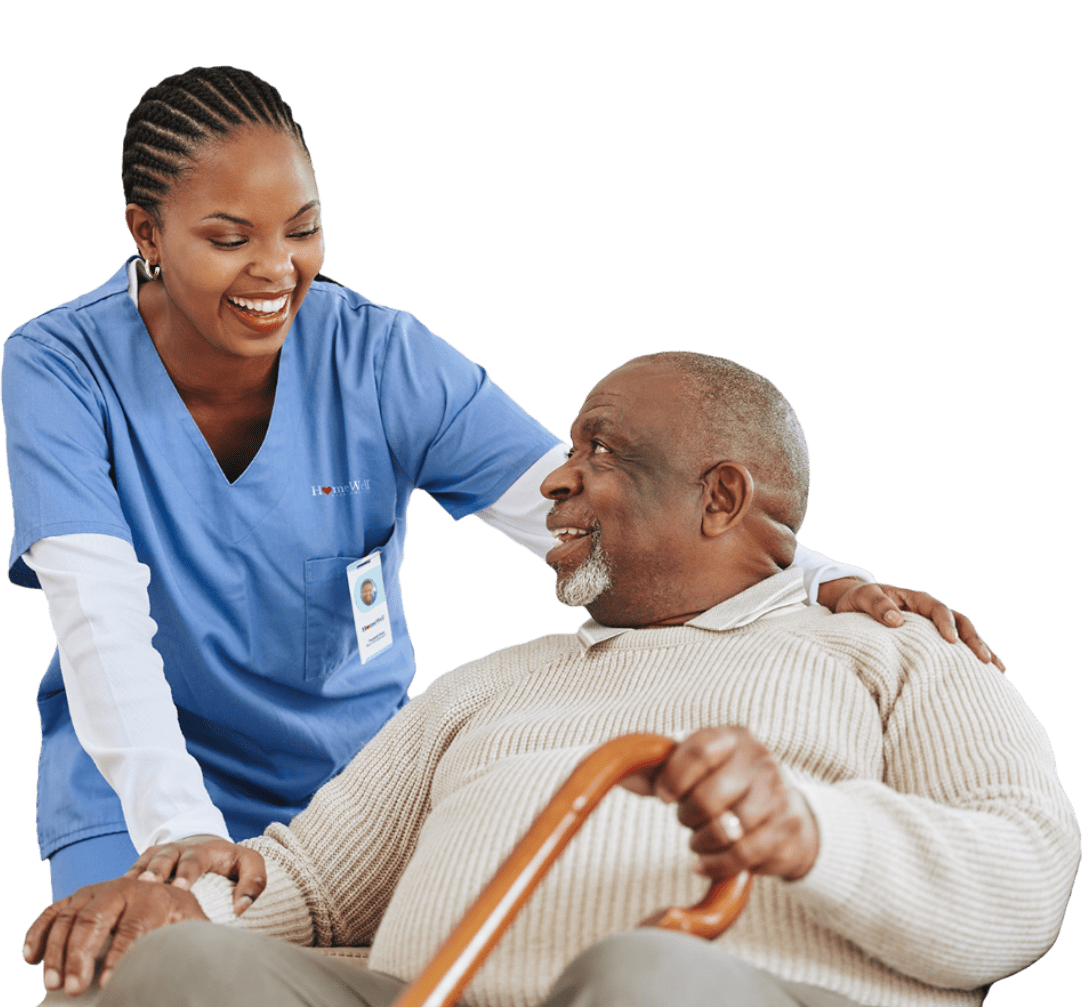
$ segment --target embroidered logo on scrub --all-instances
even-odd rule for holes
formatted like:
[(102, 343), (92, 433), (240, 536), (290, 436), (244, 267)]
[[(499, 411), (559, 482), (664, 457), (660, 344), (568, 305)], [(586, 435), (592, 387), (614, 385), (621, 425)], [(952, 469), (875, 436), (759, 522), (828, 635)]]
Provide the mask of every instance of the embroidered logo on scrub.
[(330, 496), (336, 496), (356, 494), (370, 491), (371, 487), (369, 478), (361, 480), (353, 480), (344, 485), (312, 485), (311, 490), (312, 495), (318, 497), (323, 495)]

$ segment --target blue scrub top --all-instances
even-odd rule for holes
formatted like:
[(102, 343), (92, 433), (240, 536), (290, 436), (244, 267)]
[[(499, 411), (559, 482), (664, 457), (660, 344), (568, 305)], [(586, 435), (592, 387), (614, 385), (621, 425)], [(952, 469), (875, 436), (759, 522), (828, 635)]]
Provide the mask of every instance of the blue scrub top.
[[(128, 540), (151, 571), (150, 604), (159, 650), (189, 751), (200, 762), (211, 798), (223, 813), (235, 840), (260, 833), (270, 821), (287, 821), (403, 706), (415, 666), (398, 585), (408, 500), (414, 487), (427, 490), (455, 519), (490, 505), (557, 440), (505, 395), (483, 372), (408, 314), (386, 309), (333, 282), (313, 283), (281, 351), (273, 413), (264, 442), (246, 471), (230, 485), (168, 376), (129, 294), (125, 267), (102, 287), (19, 328), (4, 345), (3, 396), (15, 521), (8, 576), (18, 585), (39, 586), (20, 556), (41, 537), (96, 532)], [(75, 738), (56, 654), (38, 690), (43, 737), (39, 776), (39, 838), (43, 856), (79, 839), (125, 829), (119, 800)], [(388, 652), (360, 665), (345, 566), (378, 548), (381, 556), (394, 642)]]

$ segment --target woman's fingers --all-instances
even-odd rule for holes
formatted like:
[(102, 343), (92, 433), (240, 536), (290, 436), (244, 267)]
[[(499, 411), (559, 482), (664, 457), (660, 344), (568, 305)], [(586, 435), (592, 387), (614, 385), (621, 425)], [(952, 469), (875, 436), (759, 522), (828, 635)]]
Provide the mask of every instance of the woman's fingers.
[(181, 848), (176, 844), (171, 843), (148, 849), (136, 864), (123, 875), (128, 878), (136, 878), (143, 881), (162, 882), (168, 881), (172, 875), (181, 855)]
[(235, 913), (240, 916), (266, 888), (266, 870), (263, 858), (257, 851), (220, 839), (211, 839), (187, 847), (178, 858), (175, 869), (174, 887), (188, 889), (204, 873), (215, 873), (236, 881), (233, 903)]
[(1005, 666), (980, 636), (972, 622), (960, 612), (953, 612), (958, 629), (959, 637), (982, 662), (993, 664), (1000, 672), (1005, 672)]
[(841, 612), (867, 612), (875, 621), (887, 626), (900, 626), (904, 621), (901, 616), (901, 607), (898, 603), (898, 599), (886, 591), (890, 584), (859, 584), (845, 593), (834, 611)]
[(187, 847), (179, 855), (175, 863), (172, 883), (175, 887), (186, 890), (204, 873), (213, 868), (204, 866), (204, 855), (205, 845)]
[(931, 620), (942, 637), (950, 643), (961, 641), (984, 663), (991, 663), (1001, 671), (1005, 671), (1005, 666), (983, 640), (970, 620), (927, 593), (884, 584), (861, 584), (851, 589), (837, 602), (836, 611), (863, 611), (887, 626), (896, 627), (903, 623), (902, 611), (909, 611)]
[(154, 846), (149, 848), (140, 855), (137, 860), (125, 873), (123, 877), (133, 879), (137, 878), (145, 872), (149, 863), (158, 853), (163, 848), (160, 846)]
[(266, 869), (263, 858), (257, 851), (244, 847), (237, 847), (238, 852), (237, 884), (234, 891), (234, 911), (239, 917), (264, 890), (267, 884)]
[[(213, 871), (232, 878), (237, 875), (213, 865), (223, 862), (217, 851), (208, 855), (207, 850), (223, 847), (231, 851), (235, 848), (234, 844), (217, 836), (207, 834), (193, 836), (152, 847), (145, 851), (123, 877), (154, 882), (166, 882), (173, 878), (173, 884), (182, 889), (189, 889), (202, 873)], [(232, 852), (226, 861), (232, 865)]]
[(942, 637), (949, 642), (954, 643), (959, 639), (953, 611), (946, 605), (928, 593), (889, 585), (881, 585), (883, 591), (889, 595), (901, 609), (917, 614), (931, 620)]

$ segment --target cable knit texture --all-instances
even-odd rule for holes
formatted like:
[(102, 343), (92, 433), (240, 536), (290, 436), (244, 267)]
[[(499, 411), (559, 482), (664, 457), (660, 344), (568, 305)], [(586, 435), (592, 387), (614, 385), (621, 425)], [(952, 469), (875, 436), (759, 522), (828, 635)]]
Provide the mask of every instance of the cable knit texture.
[[(708, 725), (744, 725), (769, 747), (807, 798), (819, 823), (822, 847), (814, 869), (798, 883), (759, 877), (748, 909), (719, 941), (728, 951), (785, 979), (815, 984), (869, 1005), (978, 1004), (988, 983), (1028, 965), (1049, 947), (1058, 931), (1078, 861), (1078, 828), (1056, 775), (1047, 737), (1005, 677), (976, 661), (964, 646), (944, 643), (929, 622), (910, 615), (904, 628), (887, 631), (867, 617), (804, 609), (722, 632), (687, 626), (629, 632), (584, 650), (574, 636), (550, 636), (493, 655), (446, 675), (399, 713), (289, 827), (276, 825), (250, 843), (270, 864), (269, 890), (233, 922), (225, 887), (213, 917), (301, 942), (347, 945), (374, 941), (370, 966), (409, 979), (420, 970), (564, 778), (588, 751), (615, 735), (643, 731), (679, 736)], [(569, 846), (467, 990), (466, 1004), (536, 1005), (571, 958), (607, 934), (627, 929), (663, 905), (694, 902), (705, 888), (672, 807), (619, 789), (609, 795)]]

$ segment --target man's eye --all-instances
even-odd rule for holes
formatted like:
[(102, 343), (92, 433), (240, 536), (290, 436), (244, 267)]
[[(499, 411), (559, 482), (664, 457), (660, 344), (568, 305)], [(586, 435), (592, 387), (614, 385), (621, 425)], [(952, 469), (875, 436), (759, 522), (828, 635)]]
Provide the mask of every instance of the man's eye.
[(609, 448), (597, 440), (592, 440), (591, 445), (594, 454), (603, 453), (611, 453)]
[(569, 448), (564, 452), (564, 456), (566, 460), (570, 460), (574, 454), (574, 448)]

